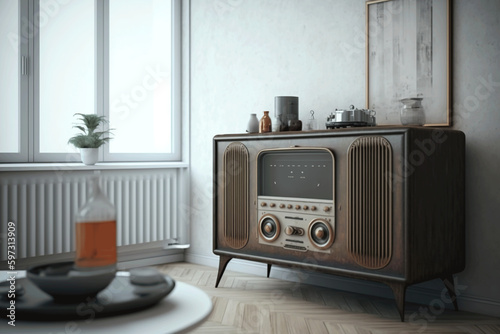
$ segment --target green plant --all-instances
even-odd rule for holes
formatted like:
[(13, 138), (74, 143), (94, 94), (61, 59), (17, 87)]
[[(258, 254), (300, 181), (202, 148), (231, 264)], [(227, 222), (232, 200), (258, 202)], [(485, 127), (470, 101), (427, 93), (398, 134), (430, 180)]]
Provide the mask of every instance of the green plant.
[(101, 123), (107, 123), (105, 116), (101, 116), (94, 114), (85, 114), (77, 113), (73, 115), (77, 115), (82, 116), (78, 119), (83, 122), (83, 125), (76, 125), (73, 127), (77, 128), (83, 132), (83, 134), (78, 134), (68, 140), (68, 142), (78, 148), (98, 148), (110, 140), (109, 134), (111, 134), (110, 130), (100, 131), (95, 131)]

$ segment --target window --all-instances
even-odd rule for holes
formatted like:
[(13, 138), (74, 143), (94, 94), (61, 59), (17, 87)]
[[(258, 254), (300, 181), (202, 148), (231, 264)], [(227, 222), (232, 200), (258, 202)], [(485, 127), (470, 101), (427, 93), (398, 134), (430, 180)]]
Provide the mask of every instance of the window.
[(181, 159), (180, 130), (181, 115), (180, 104), (180, 0), (1, 0), (0, 8), (0, 162), (67, 162), (80, 161), (76, 149), (67, 143), (68, 139), (79, 131), (73, 127), (78, 121), (74, 113), (94, 113), (106, 116), (109, 121), (104, 127), (112, 129), (113, 139), (100, 150), (100, 161), (175, 161)]

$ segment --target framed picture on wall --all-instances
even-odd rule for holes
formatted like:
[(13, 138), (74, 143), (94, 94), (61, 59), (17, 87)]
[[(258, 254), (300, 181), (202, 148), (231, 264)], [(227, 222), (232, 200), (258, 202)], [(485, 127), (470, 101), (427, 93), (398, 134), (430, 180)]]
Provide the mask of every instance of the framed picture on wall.
[(451, 8), (450, 0), (373, 0), (366, 3), (366, 96), (367, 108), (375, 110), (377, 114), (377, 124), (397, 125), (401, 124), (400, 113), (402, 106), (401, 99), (414, 98), (421, 99), (425, 114), (425, 126), (451, 126), (451, 89), (450, 85), (451, 69), (450, 53), (451, 47)]

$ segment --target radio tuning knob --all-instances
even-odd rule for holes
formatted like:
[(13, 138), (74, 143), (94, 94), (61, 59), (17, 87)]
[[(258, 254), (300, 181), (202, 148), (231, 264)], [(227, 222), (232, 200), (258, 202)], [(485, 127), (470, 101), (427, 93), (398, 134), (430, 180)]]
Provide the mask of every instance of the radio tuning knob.
[(270, 207), (274, 208), (276, 205), (275, 203), (270, 203)]
[(330, 211), (330, 207), (326, 206), (325, 206), (323, 210), (326, 212), (329, 212)]
[(290, 235), (297, 235), (301, 236), (304, 235), (304, 230), (301, 228), (293, 226), (287, 226), (285, 230), (285, 234)]
[(281, 208), (285, 208), (285, 204), (282, 203), (278, 206)]
[(267, 203), (265, 202), (261, 202), (260, 206), (261, 204), (261, 207), (263, 207), (267, 206)]
[(317, 209), (317, 207), (313, 205), (312, 207), (311, 205), (311, 211), (316, 211)]
[(310, 208), (306, 205), (304, 205), (303, 208), (304, 210), (308, 210)]
[(289, 209), (291, 209), (293, 206), (290, 204), (288, 204), (287, 207)]
[(265, 232), (270, 233), (271, 233), (273, 229), (273, 225), (272, 224), (268, 222), (268, 223), (265, 224), (264, 228)]
[(319, 239), (323, 239), (325, 235), (325, 231), (323, 227), (318, 227), (314, 232), (315, 236)]
[(301, 206), (300, 205), (296, 205), (295, 208), (296, 210), (300, 210), (301, 208)]

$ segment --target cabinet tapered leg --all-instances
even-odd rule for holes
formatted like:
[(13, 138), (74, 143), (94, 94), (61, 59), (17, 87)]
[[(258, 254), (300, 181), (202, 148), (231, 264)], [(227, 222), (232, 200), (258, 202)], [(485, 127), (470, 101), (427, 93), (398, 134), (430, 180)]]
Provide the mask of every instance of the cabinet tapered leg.
[(397, 306), (400, 316), (401, 322), (404, 322), (405, 310), (405, 296), (406, 286), (405, 284), (393, 283), (388, 283), (388, 284), (391, 288), (395, 297), (396, 306)]
[(457, 297), (455, 289), (453, 275), (449, 275), (443, 278), (442, 277), (443, 282), (445, 285), (448, 291), (450, 299), (452, 302), (456, 311), (460, 310), (459, 309), (458, 306)]
[(232, 258), (232, 257), (221, 255), (220, 257), (219, 264), (218, 273), (215, 286), (217, 288), (224, 272), (227, 266), (227, 265)]
[(272, 265), (271, 264), (267, 264), (267, 278), (269, 278)]

